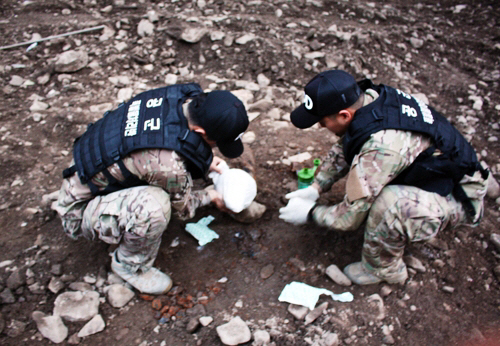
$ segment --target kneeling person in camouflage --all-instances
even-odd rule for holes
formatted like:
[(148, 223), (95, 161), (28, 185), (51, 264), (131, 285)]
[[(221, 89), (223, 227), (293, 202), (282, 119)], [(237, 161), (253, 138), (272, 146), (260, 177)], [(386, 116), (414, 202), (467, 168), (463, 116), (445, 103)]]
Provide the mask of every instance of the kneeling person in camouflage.
[[(357, 83), (350, 74), (339, 70), (321, 72), (306, 85), (304, 103), (291, 113), (291, 121), (297, 128), (307, 128), (317, 123), (341, 137), (340, 142), (334, 145), (312, 185), (285, 195), (290, 200), (287, 206), (280, 209), (280, 218), (293, 224), (303, 224), (309, 221), (328, 228), (343, 231), (357, 230), (366, 220), (365, 237), (362, 252), (362, 261), (351, 264), (344, 268), (345, 274), (354, 282), (361, 285), (381, 282), (400, 283), (405, 281), (408, 274), (403, 258), (405, 246), (411, 242), (428, 240), (447, 227), (463, 224), (478, 225), (483, 213), (483, 200), (486, 193), (488, 173), (478, 163), (475, 151), (460, 133), (438, 112), (424, 103), (401, 91), (381, 84), (375, 86), (369, 79)], [(315, 204), (320, 192), (329, 190), (334, 183), (348, 174), (345, 199), (335, 206), (323, 206)]]
[(119, 244), (113, 253), (111, 267), (114, 272), (143, 293), (160, 294), (168, 291), (173, 283), (168, 275), (153, 267), (159, 248), (162, 234), (166, 230), (173, 209), (182, 220), (193, 217), (197, 208), (212, 203), (225, 211), (224, 201), (215, 190), (193, 190), (193, 179), (205, 177), (210, 170), (218, 171), (217, 165), (222, 159), (213, 156), (212, 148), (217, 146), (224, 157), (233, 158), (242, 155), (243, 147), (240, 137), (247, 128), (249, 121), (243, 103), (228, 91), (203, 92), (199, 85), (193, 83), (175, 85), (143, 92), (94, 123), (74, 144), (72, 166), (63, 172), (64, 180), (60, 191), (56, 209), (62, 220), (64, 231), (73, 238), (81, 236), (91, 239), (98, 238), (110, 244)]

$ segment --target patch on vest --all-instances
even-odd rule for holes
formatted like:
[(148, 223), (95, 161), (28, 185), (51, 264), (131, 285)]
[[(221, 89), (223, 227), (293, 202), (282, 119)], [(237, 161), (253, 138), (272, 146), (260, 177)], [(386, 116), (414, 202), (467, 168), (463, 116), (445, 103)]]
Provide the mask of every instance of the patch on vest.
[[(412, 100), (416, 102), (422, 115), (423, 120), (425, 123), (432, 124), (434, 123), (434, 118), (429, 108), (425, 103), (414, 97), (396, 88), (397, 94), (409, 100)], [(410, 117), (417, 117), (418, 113), (416, 109), (410, 105), (402, 103), (401, 106), (401, 113)]]
[(138, 133), (137, 132), (140, 110), (141, 100), (136, 100), (130, 104), (129, 109), (128, 107), (127, 117), (124, 135), (125, 137), (134, 136)]

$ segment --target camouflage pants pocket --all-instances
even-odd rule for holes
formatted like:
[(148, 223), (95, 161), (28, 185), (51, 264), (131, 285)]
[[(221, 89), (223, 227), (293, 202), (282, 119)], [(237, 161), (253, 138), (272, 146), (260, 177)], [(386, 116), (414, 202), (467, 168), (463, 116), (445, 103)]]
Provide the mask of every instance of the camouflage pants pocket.
[(122, 190), (103, 196), (98, 196), (89, 203), (85, 211), (82, 226), (83, 232), (93, 238), (95, 234), (102, 240), (111, 244), (120, 244), (117, 250), (120, 261), (135, 267), (143, 265), (150, 267), (157, 255), (163, 233), (166, 229), (170, 219), (171, 213), (169, 195), (160, 188), (151, 186), (141, 186)]

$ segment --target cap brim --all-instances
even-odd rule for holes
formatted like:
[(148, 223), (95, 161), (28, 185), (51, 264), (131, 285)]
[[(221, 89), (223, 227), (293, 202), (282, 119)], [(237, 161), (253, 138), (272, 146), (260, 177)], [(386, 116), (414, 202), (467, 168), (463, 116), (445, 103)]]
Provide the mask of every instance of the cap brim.
[(243, 153), (244, 149), (241, 139), (237, 139), (237, 140), (229, 142), (217, 142), (217, 146), (220, 151), (225, 157), (230, 158), (237, 158)]
[(295, 127), (302, 129), (308, 128), (312, 126), (321, 120), (321, 117), (315, 116), (308, 112), (305, 107), (303, 103), (302, 105), (298, 107), (292, 112), (291, 113), (291, 121)]

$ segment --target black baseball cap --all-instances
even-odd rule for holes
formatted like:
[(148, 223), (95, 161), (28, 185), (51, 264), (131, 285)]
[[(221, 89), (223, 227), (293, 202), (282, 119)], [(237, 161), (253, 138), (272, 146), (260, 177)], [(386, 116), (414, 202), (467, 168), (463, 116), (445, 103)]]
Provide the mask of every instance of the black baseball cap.
[(314, 77), (306, 86), (303, 104), (294, 110), (291, 114), (291, 122), (298, 128), (304, 129), (312, 126), (326, 116), (335, 114), (342, 110), (347, 108), (354, 104), (359, 98), (361, 94), (361, 90), (353, 76), (346, 72), (341, 70), (330, 70), (322, 72)]
[(241, 155), (244, 150), (241, 137), (247, 129), (249, 125), (249, 119), (243, 103), (235, 96), (231, 92), (223, 90), (218, 90), (207, 93), (203, 102), (199, 108), (198, 125), (204, 129), (209, 139), (216, 141), (217, 146), (222, 154), (229, 158), (235, 158)]

